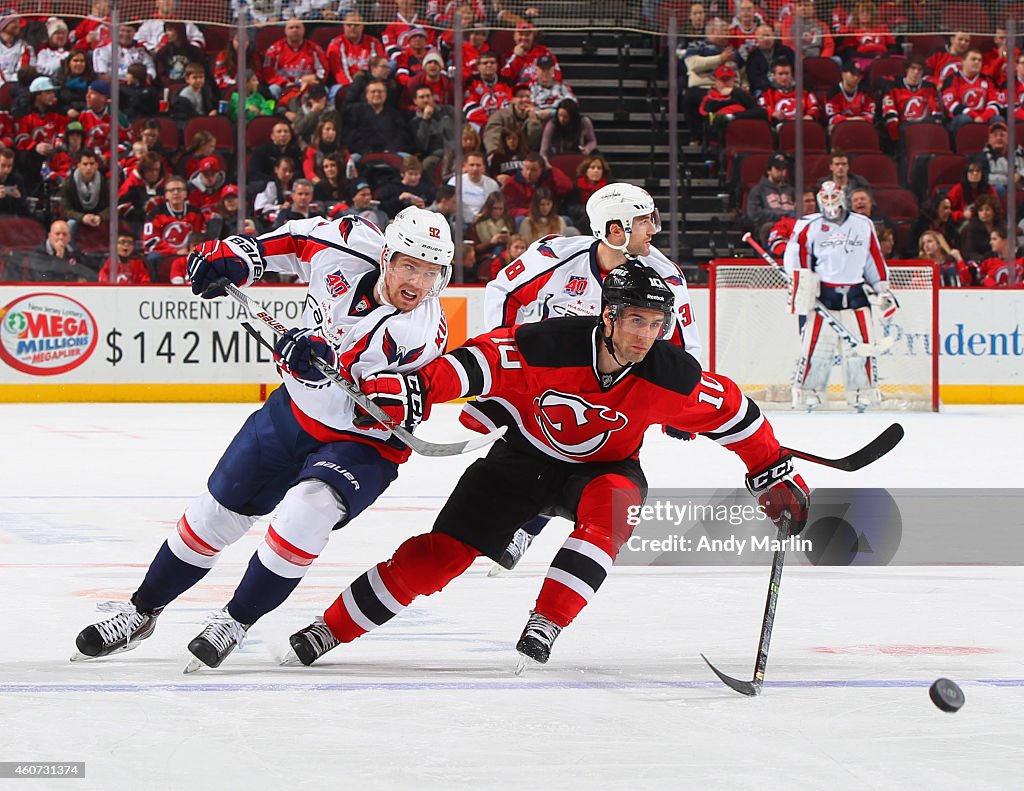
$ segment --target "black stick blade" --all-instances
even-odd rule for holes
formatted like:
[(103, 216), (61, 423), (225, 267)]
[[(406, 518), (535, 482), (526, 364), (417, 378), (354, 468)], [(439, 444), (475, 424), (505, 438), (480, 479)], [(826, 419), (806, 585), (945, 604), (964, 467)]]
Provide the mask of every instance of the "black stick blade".
[(754, 697), (759, 695), (762, 689), (762, 681), (754, 681), (746, 682), (730, 677), (719, 670), (707, 659), (705, 655), (701, 654), (701, 657), (709, 667), (724, 684), (743, 695), (750, 697)]
[(890, 426), (864, 447), (845, 457), (838, 459), (830, 459), (802, 451), (790, 448), (784, 448), (795, 457), (845, 471), (856, 471), (875, 461), (890, 452), (903, 438), (905, 433), (902, 425), (895, 423)]

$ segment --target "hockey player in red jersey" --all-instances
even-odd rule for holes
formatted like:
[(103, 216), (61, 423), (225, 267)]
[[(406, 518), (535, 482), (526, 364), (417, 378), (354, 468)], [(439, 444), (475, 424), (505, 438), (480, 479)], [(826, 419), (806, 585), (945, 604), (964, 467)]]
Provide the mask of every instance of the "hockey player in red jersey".
[[(700, 361), (702, 346), (685, 279), (680, 269), (651, 244), (652, 237), (660, 231), (660, 218), (653, 199), (647, 190), (621, 182), (607, 185), (596, 191), (587, 202), (586, 210), (594, 238), (586, 236), (567, 237), (551, 236), (538, 240), (487, 284), (484, 302), (484, 324), (490, 329), (543, 320), (555, 316), (599, 316), (601, 308), (602, 284), (609, 273), (630, 261), (639, 261), (654, 269), (673, 291), (675, 308), (670, 339)], [(548, 520), (539, 516), (516, 532), (506, 551), (498, 560), (498, 567), (512, 569)], [(689, 439), (689, 435), (672, 428), (665, 428), (670, 437)]]
[(462, 421), (473, 427), (507, 425), (505, 439), (467, 469), (434, 523), (433, 531), (405, 541), (391, 558), (358, 577), (315, 622), (289, 638), (295, 659), (307, 666), (340, 643), (349, 642), (392, 619), (417, 597), (440, 591), (482, 554), (497, 559), (518, 525), (540, 513), (558, 513), (572, 520), (575, 528), (556, 555), (516, 648), (525, 660), (547, 663), (554, 639), (570, 624), (603, 584), (621, 547), (632, 533), (624, 509), (642, 504), (648, 486), (637, 456), (647, 427), (671, 421), (686, 430), (702, 433), (738, 455), (748, 468), (747, 486), (776, 525), (794, 535), (804, 529), (809, 501), (809, 491), (758, 408), (727, 377), (703, 372), (697, 362), (673, 343), (661, 341), (674, 324), (673, 293), (654, 270), (635, 261), (615, 269), (604, 281), (601, 317), (569, 317), (493, 331), (477, 337), (413, 374), (383, 373), (363, 380), (363, 390), (397, 422), (410, 427), (427, 415), (432, 404), (475, 394), (480, 399), (466, 406)]
[(803, 352), (794, 375), (793, 406), (814, 409), (827, 402), (828, 382), (837, 351), (843, 359), (843, 381), (847, 404), (859, 412), (880, 403), (875, 358), (852, 354), (838, 338), (818, 313), (812, 314), (816, 299), (864, 343), (872, 343), (873, 319), (865, 283), (877, 294), (879, 317), (886, 323), (892, 320), (897, 310), (897, 302), (889, 289), (888, 268), (881, 252), (874, 225), (868, 217), (849, 211), (845, 192), (833, 182), (825, 181), (816, 195), (820, 212), (801, 218), (785, 251), (784, 266), (794, 281), (791, 296), (791, 312), (809, 316), (803, 327)]
[(319, 218), (295, 220), (256, 239), (240, 236), (204, 243), (188, 258), (193, 293), (213, 297), (220, 277), (244, 287), (260, 279), (265, 269), (287, 273), (309, 282), (300, 325), (279, 338), (274, 351), (285, 381), (244, 424), (209, 477), (208, 490), (191, 503), (159, 551), (130, 602), (114, 603), (115, 616), (82, 630), (76, 642), (81, 658), (96, 658), (130, 649), (152, 633), (162, 608), (204, 578), (224, 548), (240, 539), (262, 515), (274, 512), (272, 522), (228, 604), (188, 646), (194, 658), (188, 668), (217, 667), (243, 639), (251, 624), (285, 600), (329, 541), (332, 530), (344, 526), (374, 502), (395, 479), (410, 450), (385, 427), (355, 425), (353, 403), (345, 391), (331, 383), (312, 363), (311, 352), (362, 379), (388, 369), (409, 372), (442, 354), (448, 330), (438, 297), (450, 278), (454, 248), (448, 223), (437, 213), (408, 206), (382, 234), (373, 224), (352, 216), (329, 222)]

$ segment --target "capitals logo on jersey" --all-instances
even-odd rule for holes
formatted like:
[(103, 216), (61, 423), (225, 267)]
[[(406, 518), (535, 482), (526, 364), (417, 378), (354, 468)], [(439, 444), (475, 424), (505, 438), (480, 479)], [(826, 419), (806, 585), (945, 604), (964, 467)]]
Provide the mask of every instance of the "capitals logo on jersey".
[(537, 252), (546, 257), (551, 258), (558, 258), (558, 256), (552, 248), (547, 244), (542, 241), (537, 248)]
[(586, 277), (580, 276), (571, 276), (564, 287), (564, 293), (568, 295), (577, 296), (581, 296), (587, 291), (588, 281)]
[(569, 456), (578, 457), (591, 455), (604, 446), (613, 432), (623, 429), (628, 423), (626, 416), (606, 406), (591, 404), (578, 395), (563, 393), (548, 389), (535, 402), (538, 413), (536, 418), (541, 431), (554, 448)]
[(404, 347), (398, 345), (387, 329), (385, 329), (382, 345), (384, 355), (390, 365), (395, 366), (410, 364), (414, 362), (421, 356), (425, 349), (426, 345), (421, 346), (415, 349), (407, 351)]
[(337, 298), (346, 293), (350, 289), (350, 285), (340, 269), (325, 276), (325, 285), (332, 298)]

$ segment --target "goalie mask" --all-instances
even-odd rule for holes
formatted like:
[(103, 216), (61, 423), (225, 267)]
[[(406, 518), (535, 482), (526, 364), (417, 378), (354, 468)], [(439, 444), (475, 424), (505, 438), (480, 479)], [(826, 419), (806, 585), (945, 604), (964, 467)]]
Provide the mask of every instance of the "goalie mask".
[(836, 222), (842, 222), (848, 209), (845, 191), (832, 181), (826, 181), (821, 186), (817, 194), (817, 203), (820, 211), (826, 219)]
[(385, 244), (381, 254), (382, 276), (378, 282), (378, 294), (386, 304), (390, 304), (384, 294), (384, 283), (392, 258), (398, 253), (403, 253), (425, 263), (441, 265), (442, 274), (429, 292), (428, 297), (437, 297), (451, 280), (454, 249), (449, 223), (441, 214), (411, 206), (398, 213), (393, 222), (384, 229)]
[[(661, 231), (660, 216), (651, 195), (645, 189), (626, 183), (613, 183), (598, 189), (587, 202), (586, 209), (593, 235), (610, 247), (625, 253), (632, 230), (634, 218), (651, 215), (655, 234)], [(626, 235), (626, 241), (621, 245), (611, 244), (607, 239), (608, 226), (611, 221), (621, 225)]]
[[(674, 294), (658, 273), (653, 269), (634, 261), (630, 261), (611, 271), (605, 279), (602, 288), (602, 316), (606, 307), (613, 335), (615, 324), (626, 307), (636, 307), (661, 311), (663, 318), (660, 339), (666, 338), (673, 321)], [(610, 335), (603, 339), (609, 352), (614, 354)]]

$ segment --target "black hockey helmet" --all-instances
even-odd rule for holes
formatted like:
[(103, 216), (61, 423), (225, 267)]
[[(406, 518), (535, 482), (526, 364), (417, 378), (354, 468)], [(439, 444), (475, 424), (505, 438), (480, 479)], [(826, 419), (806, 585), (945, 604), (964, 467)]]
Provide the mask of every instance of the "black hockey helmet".
[(663, 336), (671, 324), (673, 317), (674, 295), (661, 276), (652, 268), (635, 261), (629, 261), (614, 269), (606, 276), (602, 288), (602, 314), (605, 307), (610, 308), (609, 317), (614, 324), (624, 307), (630, 306), (658, 310), (664, 314)]

